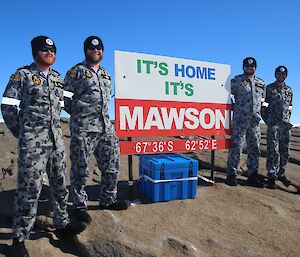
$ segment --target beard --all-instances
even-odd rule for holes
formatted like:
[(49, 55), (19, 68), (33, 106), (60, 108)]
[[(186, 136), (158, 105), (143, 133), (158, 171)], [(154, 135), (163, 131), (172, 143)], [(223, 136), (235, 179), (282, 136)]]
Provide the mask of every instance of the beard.
[(103, 56), (101, 55), (94, 56), (87, 54), (86, 55), (86, 59), (89, 63), (93, 64), (97, 64), (101, 62), (99, 61), (101, 61)]
[(49, 54), (43, 55), (45, 56), (41, 55), (38, 54), (36, 58), (36, 62), (42, 65), (47, 66), (51, 66), (55, 61), (55, 55), (51, 54), (47, 53)]
[(244, 73), (247, 75), (254, 75), (255, 71), (256, 70), (246, 70), (245, 68)]

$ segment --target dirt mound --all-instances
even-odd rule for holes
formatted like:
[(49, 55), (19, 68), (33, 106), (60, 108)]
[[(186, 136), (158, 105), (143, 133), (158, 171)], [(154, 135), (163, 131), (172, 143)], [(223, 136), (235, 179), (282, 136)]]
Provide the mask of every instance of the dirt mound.
[[(39, 257), (86, 256), (163, 257), (175, 257), (179, 256), (198, 257), (211, 257), (215, 256), (230, 257), (240, 256), (247, 257), (299, 257), (300, 247), (299, 243), (300, 237), (300, 196), (295, 188), (291, 186), (286, 188), (278, 181), (279, 190), (259, 189), (246, 186), (246, 154), (243, 153), (239, 168), (239, 187), (229, 187), (224, 182), (226, 177), (225, 173), (227, 156), (227, 151), (216, 151), (216, 182), (213, 186), (199, 179), (196, 199), (182, 200), (157, 203), (151, 203), (148, 198), (138, 192), (138, 188), (135, 184), (132, 192), (128, 186), (127, 156), (121, 156), (121, 170), (119, 186), (119, 198), (131, 200), (131, 207), (125, 211), (119, 211), (97, 210), (100, 174), (94, 158), (90, 162), (90, 176), (87, 187), (87, 191), (89, 195), (89, 213), (93, 219), (91, 225), (77, 237), (69, 240), (59, 241), (53, 233), (52, 214), (49, 202), (41, 200), (39, 204), (38, 218), (30, 238), (26, 243), (30, 255)], [(0, 124), (0, 169), (4, 168), (7, 172), (4, 177), (0, 174), (0, 256), (8, 256), (10, 249), (11, 225), (13, 200), (16, 184), (17, 143), (4, 124)], [(292, 130), (291, 156), (286, 175), (296, 184), (300, 184), (300, 128)], [(186, 154), (199, 160), (199, 175), (210, 177), (210, 151)], [(263, 179), (266, 174), (266, 127), (262, 125), (260, 172)], [(69, 156), (70, 133), (66, 119), (62, 123), (67, 151)], [(134, 179), (138, 179), (138, 159), (135, 155), (133, 159), (134, 171)], [(50, 193), (46, 186), (43, 191), (45, 199)], [(10, 177), (7, 167), (14, 173)], [(69, 172), (70, 162), (68, 158), (67, 167)]]

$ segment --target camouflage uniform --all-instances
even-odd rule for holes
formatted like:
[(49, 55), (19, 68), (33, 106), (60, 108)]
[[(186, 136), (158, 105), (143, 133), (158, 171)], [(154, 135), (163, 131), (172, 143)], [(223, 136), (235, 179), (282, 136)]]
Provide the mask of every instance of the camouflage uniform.
[(54, 217), (54, 223), (57, 229), (64, 228), (69, 222), (67, 211), (67, 207), (68, 191), (65, 185), (66, 159), (64, 146), (60, 122), (60, 116), (61, 104), (63, 104), (63, 82), (59, 73), (51, 69), (46, 77), (33, 63), (29, 66), (22, 67), (11, 77), (4, 93), (1, 106), (3, 117), (7, 126), (13, 134), (18, 140), (18, 148), (19, 152), (17, 186), (15, 201), (13, 221), (13, 238), (23, 241), (29, 237), (29, 233), (35, 221), (38, 199), (41, 191), (44, 172), (46, 171), (48, 176), (52, 194)]
[(94, 153), (99, 167), (102, 173), (100, 189), (100, 200), (102, 205), (107, 206), (116, 202), (117, 186), (117, 182), (119, 171), (119, 143), (112, 124), (109, 119), (108, 112), (108, 101), (110, 100), (111, 86), (111, 80), (109, 74), (100, 66), (96, 73), (86, 61), (85, 61), (74, 66), (67, 74), (65, 78), (65, 109), (71, 116), (70, 122), (71, 136), (71, 160), (72, 164), (71, 171), (71, 192), (75, 209), (87, 209), (87, 195), (85, 191), (85, 185), (88, 178), (88, 163), (92, 153)]
[(268, 126), (267, 133), (267, 165), (268, 177), (275, 179), (283, 177), (285, 172), (286, 167), (288, 162), (291, 133), (291, 128), (290, 119), (292, 108), (292, 101), (293, 93), (291, 88), (287, 85), (282, 86), (276, 82), (268, 85), (266, 95), (266, 102), (269, 104), (266, 110), (266, 122)]
[(256, 76), (252, 82), (246, 75), (242, 74), (237, 76), (231, 80), (231, 93), (235, 99), (235, 103), (233, 107), (232, 133), (231, 140), (231, 149), (230, 147), (227, 163), (227, 172), (228, 176), (237, 176), (237, 169), (242, 151), (242, 147), (246, 138), (247, 146), (248, 158), (247, 162), (248, 174), (249, 177), (256, 174), (258, 171), (258, 165), (260, 153), (259, 147), (260, 139), (260, 130), (259, 123), (261, 118), (260, 115), (261, 104), (264, 100), (265, 92), (265, 82)]

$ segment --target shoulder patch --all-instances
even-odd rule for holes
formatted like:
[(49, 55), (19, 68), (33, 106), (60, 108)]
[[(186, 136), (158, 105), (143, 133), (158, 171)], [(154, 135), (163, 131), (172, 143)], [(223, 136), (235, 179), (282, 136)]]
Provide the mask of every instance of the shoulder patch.
[(67, 72), (67, 76), (72, 77), (70, 78), (75, 78), (77, 76), (77, 72), (76, 69), (73, 68), (71, 69)]
[(92, 72), (87, 69), (85, 71), (85, 76), (88, 78), (92, 78), (93, 76)]
[(242, 83), (245, 87), (246, 86), (250, 83), (245, 79), (242, 81)]
[(18, 71), (16, 72), (15, 73), (11, 75), (10, 80), (15, 81), (20, 81), (21, 79), (20, 73)]
[(35, 85), (40, 85), (41, 84), (41, 80), (39, 76), (35, 74), (32, 76), (32, 80)]

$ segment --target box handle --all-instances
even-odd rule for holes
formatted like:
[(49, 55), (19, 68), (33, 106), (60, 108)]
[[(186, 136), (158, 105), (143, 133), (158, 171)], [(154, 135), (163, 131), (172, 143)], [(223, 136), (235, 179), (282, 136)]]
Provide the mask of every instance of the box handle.
[(193, 177), (193, 165), (192, 161), (190, 161), (189, 168), (189, 177)]
[(164, 162), (161, 166), (160, 171), (160, 179), (163, 180), (165, 179), (165, 176), (164, 171), (165, 167)]

